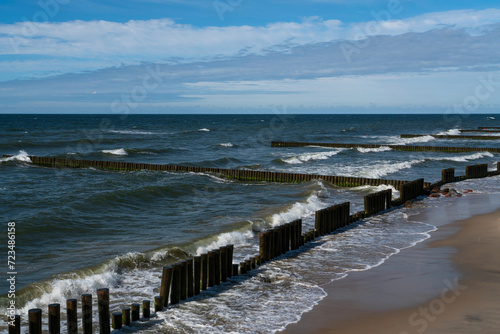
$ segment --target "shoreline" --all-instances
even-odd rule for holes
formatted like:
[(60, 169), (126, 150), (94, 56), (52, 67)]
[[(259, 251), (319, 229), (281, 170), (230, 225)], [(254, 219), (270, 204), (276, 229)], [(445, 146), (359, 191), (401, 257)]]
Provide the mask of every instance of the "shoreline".
[(493, 202), (492, 196), (477, 195), (458, 198), (449, 206), (426, 208), (411, 219), (429, 222), (437, 226), (439, 230), (432, 232), (430, 238), (389, 258), (381, 266), (365, 271), (349, 273), (347, 277), (323, 286), (328, 295), (310, 312), (303, 314), (300, 321), (290, 325), (280, 333), (287, 334), (310, 333), (314, 334), (351, 333), (409, 334), (418, 333), (472, 333), (483, 330), (494, 333), (500, 324), (500, 288), (496, 284), (500, 278), (500, 205)]

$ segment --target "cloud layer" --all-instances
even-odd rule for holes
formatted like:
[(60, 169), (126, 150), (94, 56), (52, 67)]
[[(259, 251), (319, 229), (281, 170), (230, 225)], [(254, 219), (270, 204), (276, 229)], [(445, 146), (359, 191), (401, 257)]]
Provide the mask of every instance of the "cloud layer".
[(372, 36), (396, 36), (414, 32), (427, 32), (435, 29), (452, 28), (457, 29), (464, 28), (469, 35), (483, 35), (490, 25), (500, 22), (500, 10), (490, 9), (480, 11), (466, 10), (428, 14), (403, 20), (392, 19), (396, 15), (387, 10), (372, 13), (373, 21), (347, 25), (337, 20), (323, 20), (319, 18), (309, 18), (299, 23), (291, 22), (270, 24), (262, 27), (246, 26), (216, 27), (197, 27), (179, 24), (170, 19), (135, 21), (120, 23), (104, 21), (77, 21), (58, 23), (40, 23), (26, 22), (0, 26), (0, 54), (4, 56), (0, 64), (1, 80), (24, 77), (50, 75), (54, 73), (78, 72), (114, 66), (139, 64), (143, 62), (183, 62), (206, 61), (251, 54), (261, 55), (276, 51), (287, 52), (299, 46), (340, 41), (360, 41)]

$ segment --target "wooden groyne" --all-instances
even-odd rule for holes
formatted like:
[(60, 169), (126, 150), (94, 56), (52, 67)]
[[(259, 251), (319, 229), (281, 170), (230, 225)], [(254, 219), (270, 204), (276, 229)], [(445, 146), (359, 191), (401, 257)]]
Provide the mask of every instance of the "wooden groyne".
[(476, 129), (460, 129), (459, 131), (462, 133), (500, 133), (500, 130)]
[[(136, 171), (143, 170), (200, 173), (208, 173), (231, 179), (242, 181), (259, 181), (285, 183), (294, 183), (307, 182), (319, 179), (340, 187), (354, 187), (368, 185), (373, 186), (390, 185), (397, 189), (403, 184), (410, 181), (402, 180), (393, 180), (338, 176), (326, 175), (278, 172), (236, 169), (211, 168), (186, 166), (166, 164), (152, 164), (121, 162), (88, 160), (66, 159), (47, 157), (28, 156), (33, 164), (46, 167), (87, 168), (93, 168), (113, 170)], [(4, 157), (10, 157), (13, 155), (4, 155)]]
[(478, 129), (500, 129), (500, 127), (478, 127)]
[(442, 139), (461, 139), (480, 140), (500, 140), (500, 136), (481, 136), (459, 135), (436, 135), (414, 134), (402, 134), (401, 133), (400, 138), (413, 138), (431, 136), (435, 138)]
[[(419, 146), (379, 144), (370, 144), (338, 143), (321, 143), (299, 142), (282, 142), (274, 141), (270, 143), (272, 147), (302, 147), (313, 146), (337, 148), (356, 148), (375, 149), (384, 147), (388, 147), (394, 150), (403, 151), (426, 152), (424, 151), (437, 152), (455, 153), (474, 152), (481, 152), (500, 153), (500, 148), (469, 147), (450, 147), (428, 146)], [(496, 139), (500, 140), (500, 136)]]
[[(313, 229), (303, 232), (301, 218), (259, 233), (259, 254), (251, 256), (238, 264), (233, 263), (234, 245), (227, 245), (162, 268), (159, 295), (153, 297), (154, 303), (154, 313), (161, 312), (168, 308), (201, 294), (206, 290), (226, 282), (238, 283), (232, 278), (247, 273), (266, 263), (290, 252), (296, 251), (316, 238), (336, 232), (352, 223), (402, 204), (407, 201), (426, 194), (429, 190), (423, 178), (401, 184), (399, 199), (392, 200), (392, 189), (386, 190), (364, 196), (364, 211), (350, 215), (350, 202), (335, 205), (315, 212), (315, 224)], [(111, 313), (109, 288), (97, 289), (97, 300), (99, 333), (110, 333), (112, 328), (117, 330), (131, 326), (137, 321), (145, 322), (151, 319), (151, 300), (145, 300), (122, 307), (120, 312)], [(466, 166), (466, 176), (454, 176), (455, 168), (442, 169), (442, 179), (430, 187), (466, 179), (500, 175), (500, 162), (497, 162), (497, 171), (487, 171), (487, 164)], [(92, 294), (82, 294), (81, 299), (81, 323), (82, 333), (93, 333)], [(67, 299), (66, 304), (67, 333), (78, 333), (77, 299)], [(48, 311), (49, 334), (59, 334), (61, 330), (61, 306), (57, 304), (49, 304)], [(30, 334), (42, 334), (42, 310), (37, 308), (28, 310), (28, 325)], [(9, 334), (21, 334), (21, 315), (8, 316)]]

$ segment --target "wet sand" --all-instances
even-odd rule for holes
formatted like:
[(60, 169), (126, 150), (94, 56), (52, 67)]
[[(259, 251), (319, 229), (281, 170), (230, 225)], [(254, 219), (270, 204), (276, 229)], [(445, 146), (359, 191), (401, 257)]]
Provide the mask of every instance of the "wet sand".
[[(306, 313), (298, 323), (290, 325), (281, 333), (287, 334), (310, 333), (324, 334), (331, 333), (411, 334), (416, 333), (500, 333), (500, 210), (487, 214), (477, 215), (462, 221), (450, 221), (469, 205), (482, 206), (481, 197), (468, 199), (457, 199), (457, 204), (440, 211), (426, 210), (418, 216), (420, 221), (448, 220), (438, 227), (438, 231), (433, 232), (430, 239), (414, 247), (403, 250), (390, 258), (380, 266), (367, 271), (350, 273), (346, 278), (331, 283), (323, 287), (329, 295), (310, 312)], [(463, 216), (471, 216), (471, 211), (463, 212)], [(494, 199), (488, 198), (489, 206)], [(484, 207), (482, 212), (489, 212)]]

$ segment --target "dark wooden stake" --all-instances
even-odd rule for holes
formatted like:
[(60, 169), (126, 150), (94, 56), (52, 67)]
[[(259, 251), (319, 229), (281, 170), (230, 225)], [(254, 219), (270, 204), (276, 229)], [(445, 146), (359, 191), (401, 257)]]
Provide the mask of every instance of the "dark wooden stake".
[(112, 312), (112, 328), (115, 329), (121, 329), (122, 327), (122, 313), (118, 312), (114, 312), (113, 314)]
[(38, 308), (34, 309), (30, 309), (28, 312), (29, 330), (29, 334), (42, 334), (42, 310)]
[(110, 334), (110, 323), (109, 300), (109, 289), (107, 288), (97, 289), (98, 305), (99, 320), (100, 334)]
[(56, 304), (49, 304), (48, 308), (49, 318), (48, 324), (49, 326), (49, 334), (60, 334), (60, 304), (54, 303)]
[(92, 334), (92, 295), (90, 294), (83, 294), (82, 297), (82, 326), (83, 334)]

